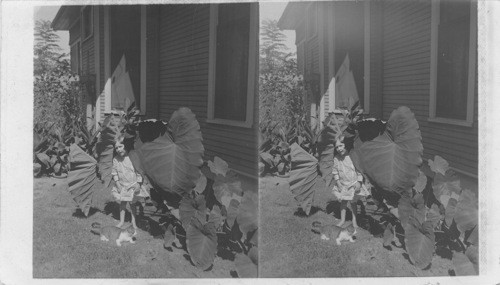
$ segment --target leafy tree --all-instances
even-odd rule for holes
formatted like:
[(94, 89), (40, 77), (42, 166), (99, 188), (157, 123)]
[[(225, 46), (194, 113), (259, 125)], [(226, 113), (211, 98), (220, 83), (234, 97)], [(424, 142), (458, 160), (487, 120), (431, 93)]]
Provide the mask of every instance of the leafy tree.
[(78, 76), (71, 71), (70, 63), (57, 43), (58, 35), (52, 30), (50, 21), (37, 21), (35, 27), (34, 56), (34, 142), (35, 162), (38, 166), (34, 165), (34, 171), (36, 175), (52, 172), (61, 173), (61, 168), (55, 162), (56, 158), (61, 160), (63, 166), (67, 162), (59, 158), (65, 153), (63, 145), (68, 144), (70, 139), (80, 135), (87, 130), (81, 127), (85, 126), (84, 113), (85, 104), (81, 86)]
[(298, 122), (304, 119), (303, 89), (301, 76), (299, 76), (295, 54), (287, 52), (288, 49), (284, 43), (286, 36), (281, 32), (277, 26), (277, 21), (265, 19), (263, 23), (261, 30), (260, 65), (259, 95), (260, 103), (260, 129), (265, 139), (284, 132), (289, 133), (291, 129), (295, 128)]
[(260, 35), (261, 35), (260, 62), (260, 71), (264, 73), (269, 73), (273, 72), (276, 67), (280, 66), (281, 61), (285, 60), (293, 54), (287, 53), (288, 47), (283, 43), (286, 39), (286, 37), (277, 26), (277, 20), (264, 19), (262, 29)]
[(40, 75), (50, 70), (56, 66), (58, 59), (66, 55), (61, 53), (61, 49), (57, 43), (59, 37), (51, 27), (51, 21), (45, 20), (38, 20), (35, 24), (35, 32), (34, 61), (34, 75)]

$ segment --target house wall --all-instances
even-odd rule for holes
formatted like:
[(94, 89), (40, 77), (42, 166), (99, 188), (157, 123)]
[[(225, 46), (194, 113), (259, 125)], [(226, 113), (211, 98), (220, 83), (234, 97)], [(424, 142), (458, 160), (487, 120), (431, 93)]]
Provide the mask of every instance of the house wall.
[[(148, 51), (153, 50), (157, 47), (159, 57), (152, 56), (148, 62), (154, 61), (158, 62), (158, 78), (157, 83), (152, 82), (150, 86), (158, 85), (158, 98), (150, 97), (155, 95), (148, 92), (148, 106), (147, 114), (158, 114), (158, 118), (168, 120), (173, 112), (180, 107), (189, 107), (195, 114), (201, 126), (205, 149), (205, 156), (209, 159), (216, 155), (227, 161), (231, 168), (246, 174), (257, 176), (257, 147), (258, 101), (254, 105), (254, 123), (252, 128), (237, 127), (207, 123), (208, 99), (209, 32), (209, 5), (162, 5), (159, 9), (159, 19), (157, 44), (153, 39), (148, 44)], [(155, 33), (154, 21), (148, 23), (148, 33)], [(155, 69), (154, 64), (148, 67), (148, 79), (152, 76)]]
[(94, 48), (94, 42), (93, 35), (85, 39), (81, 38), (81, 42), (82, 64), (82, 75), (86, 75), (95, 74)]
[[(408, 106), (415, 114), (421, 130), (424, 148), (424, 158), (427, 159), (439, 155), (446, 159), (451, 166), (472, 176), (477, 176), (478, 170), (478, 140), (477, 81), (475, 89), (473, 127), (468, 127), (439, 123), (429, 122), (431, 45), (431, 2), (419, 1), (372, 1), (370, 5), (370, 116), (387, 120), (393, 110), (402, 105)], [(305, 46), (305, 52), (304, 65), (306, 74), (313, 72), (321, 72), (325, 79), (323, 85), (326, 91), (328, 84), (328, 78), (332, 76), (328, 73), (330, 62), (325, 51), (324, 69), (320, 71), (316, 62), (319, 46), (312, 41)], [(324, 37), (328, 38), (328, 34), (346, 28), (336, 23), (334, 28), (330, 27), (326, 17), (317, 17), (317, 23), (322, 26), (325, 31)], [(319, 10), (328, 15), (327, 3), (322, 3)], [(336, 52), (335, 63), (336, 69), (341, 63)], [(324, 50), (328, 50), (327, 39), (324, 43)], [(337, 38), (333, 40), (336, 48), (339, 44)], [(341, 9), (333, 10), (334, 20), (336, 13)], [(334, 3), (334, 9), (338, 8), (338, 4)], [(304, 29), (304, 24), (298, 29)]]
[(104, 15), (104, 5), (99, 8), (99, 27), (96, 28), (99, 30), (99, 53), (100, 55), (99, 60), (100, 78), (98, 79), (100, 83), (100, 87), (99, 102), (98, 106), (100, 110), (100, 116), (99, 120), (101, 121), (104, 119), (105, 107), (105, 101), (104, 90), (106, 82), (105, 71), (105, 65), (104, 46), (105, 42), (104, 33), (104, 22), (105, 24)]
[(478, 171), (478, 148), (477, 83), (475, 93), (475, 101), (473, 126), (469, 127), (438, 123), (428, 121), (430, 96), (431, 32), (431, 2), (385, 2), (384, 7), (384, 13), (382, 30), (383, 48), (383, 76), (382, 80), (383, 88), (383, 118), (388, 119), (392, 110), (402, 105), (406, 105), (414, 112), (419, 124), (422, 135), (424, 148), (424, 157), (432, 158), (436, 155), (440, 155), (448, 161), (452, 167), (477, 175)]

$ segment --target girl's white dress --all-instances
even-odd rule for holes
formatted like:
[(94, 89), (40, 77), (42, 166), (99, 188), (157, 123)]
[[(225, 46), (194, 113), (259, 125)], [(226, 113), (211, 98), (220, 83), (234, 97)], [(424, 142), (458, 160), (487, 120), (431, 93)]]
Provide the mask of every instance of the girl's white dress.
[[(353, 200), (355, 195), (364, 196), (368, 196), (369, 192), (363, 184), (363, 177), (355, 168), (351, 159), (349, 155), (345, 155), (342, 159), (337, 156), (334, 157), (334, 162), (332, 172), (335, 180), (339, 180), (341, 185), (341, 189), (335, 184), (332, 190), (335, 197), (339, 200)], [(354, 185), (357, 181), (361, 183), (361, 188), (359, 193), (355, 193)]]
[[(134, 196), (135, 185), (143, 182), (142, 176), (136, 172), (130, 159), (128, 156), (124, 156), (123, 159), (113, 158), (112, 176), (118, 176), (118, 180), (115, 184), (112, 189), (112, 193), (114, 197), (117, 201), (133, 201)], [(140, 187), (140, 192), (136, 195), (139, 197), (148, 197), (149, 195), (144, 187)]]

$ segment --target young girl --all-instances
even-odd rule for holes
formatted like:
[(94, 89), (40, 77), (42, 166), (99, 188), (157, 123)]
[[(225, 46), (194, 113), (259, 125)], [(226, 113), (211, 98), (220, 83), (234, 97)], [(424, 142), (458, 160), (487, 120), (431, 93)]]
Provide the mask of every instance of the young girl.
[(120, 136), (116, 139), (115, 146), (115, 156), (113, 159), (112, 175), (115, 185), (112, 189), (112, 193), (115, 198), (120, 204), (120, 221), (117, 227), (121, 227), (124, 223), (126, 206), (129, 205), (131, 212), (131, 221), (135, 230), (137, 229), (136, 220), (135, 220), (137, 205), (140, 197), (146, 197), (150, 195), (141, 186), (143, 181), (141, 175), (136, 172), (130, 159), (123, 143), (124, 136)]
[(355, 229), (358, 227), (356, 219), (357, 207), (357, 199), (354, 197), (358, 195), (365, 196), (368, 194), (366, 188), (362, 185), (363, 177), (355, 168), (351, 159), (347, 152), (342, 136), (336, 141), (335, 148), (336, 154), (334, 157), (334, 163), (332, 172), (336, 183), (333, 188), (333, 193), (336, 198), (341, 201), (341, 220), (338, 224), (338, 226), (342, 226), (345, 221), (347, 203), (350, 202), (352, 213), (352, 223)]

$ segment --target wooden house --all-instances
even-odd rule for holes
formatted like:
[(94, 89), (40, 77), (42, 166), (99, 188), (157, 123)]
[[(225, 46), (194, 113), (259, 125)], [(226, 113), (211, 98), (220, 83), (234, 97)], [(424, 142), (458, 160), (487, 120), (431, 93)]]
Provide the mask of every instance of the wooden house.
[(87, 115), (97, 122), (102, 120), (104, 114), (114, 109), (124, 109), (134, 100), (145, 117), (168, 120), (171, 114), (180, 107), (188, 107), (195, 113), (200, 124), (204, 142), (206, 159), (218, 156), (227, 161), (232, 169), (248, 177), (257, 177), (258, 75), (258, 3), (238, 3), (234, 4), (195, 4), (80, 6), (61, 6), (52, 23), (53, 30), (69, 30), (71, 51), (71, 64), (74, 71), (79, 73), (87, 88)]
[(299, 68), (304, 75), (308, 89), (307, 99), (311, 107), (311, 114), (321, 119), (336, 108), (335, 83), (335, 74), (348, 54), (361, 105), (369, 116), (387, 120), (393, 110), (402, 105), (409, 107), (414, 112), (419, 124), (424, 144), (424, 159), (440, 155), (448, 161), (453, 169), (467, 177), (477, 180), (478, 170), (478, 97), (477, 74), (477, 3), (466, 1), (383, 1), (372, 1), (291, 2), (286, 7), (278, 23), (281, 29), (296, 31), (297, 57)]

